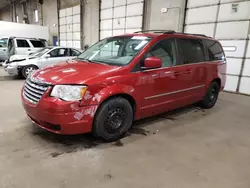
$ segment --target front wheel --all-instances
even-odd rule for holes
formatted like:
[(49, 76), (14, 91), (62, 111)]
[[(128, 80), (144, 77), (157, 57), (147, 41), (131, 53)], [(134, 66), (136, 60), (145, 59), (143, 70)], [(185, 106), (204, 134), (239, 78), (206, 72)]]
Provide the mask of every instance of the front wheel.
[(97, 111), (94, 122), (93, 127), (93, 131), (94, 135), (101, 138), (106, 141), (113, 141), (117, 140), (123, 136), (124, 136), (127, 131), (128, 131), (132, 124), (133, 118), (133, 110), (130, 104), (126, 99), (119, 97), (117, 97), (104, 102)]
[(201, 105), (201, 107), (208, 109), (213, 107), (216, 103), (219, 95), (220, 87), (218, 83), (216, 82), (212, 82), (210, 85), (204, 98), (200, 103)]
[(38, 69), (36, 66), (32, 65), (27, 65), (29, 66), (25, 66), (22, 70), (22, 76), (25, 78), (27, 78), (29, 74)]

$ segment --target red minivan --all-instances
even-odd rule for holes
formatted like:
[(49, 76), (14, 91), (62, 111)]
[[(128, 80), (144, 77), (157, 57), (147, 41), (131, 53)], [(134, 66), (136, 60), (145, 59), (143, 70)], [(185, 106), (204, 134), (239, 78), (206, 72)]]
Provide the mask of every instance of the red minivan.
[(91, 132), (96, 136), (108, 141), (116, 140), (123, 136), (130, 128), (133, 121), (178, 108), (197, 102), (204, 108), (210, 108), (214, 106), (217, 100), (219, 92), (224, 88), (225, 82), (226, 61), (224, 52), (219, 42), (203, 35), (180, 33), (172, 31), (143, 31), (135, 33), (106, 38), (95, 44), (73, 60), (33, 72), (26, 80), (21, 94), (23, 106), (31, 120), (43, 129), (59, 134), (75, 134)]

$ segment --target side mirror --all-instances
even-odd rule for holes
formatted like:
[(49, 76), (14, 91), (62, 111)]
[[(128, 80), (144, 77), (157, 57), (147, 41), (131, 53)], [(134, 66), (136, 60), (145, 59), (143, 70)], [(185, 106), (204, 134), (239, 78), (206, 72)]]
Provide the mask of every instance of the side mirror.
[(52, 57), (49, 55), (51, 54), (47, 54), (43, 57), (48, 58)]
[(150, 69), (161, 68), (162, 66), (162, 62), (160, 58), (154, 57), (149, 57), (145, 59), (144, 62), (144, 67), (143, 65), (142, 69)]

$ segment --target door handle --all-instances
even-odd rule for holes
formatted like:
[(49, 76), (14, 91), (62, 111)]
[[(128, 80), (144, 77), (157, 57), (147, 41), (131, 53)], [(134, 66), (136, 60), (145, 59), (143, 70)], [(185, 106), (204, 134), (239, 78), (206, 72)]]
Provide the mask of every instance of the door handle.
[(192, 72), (192, 70), (190, 69), (186, 70), (185, 69), (184, 74), (191, 74)]
[(28, 49), (28, 51), (31, 51), (31, 49)]
[(3, 49), (3, 51), (6, 51), (6, 49)]

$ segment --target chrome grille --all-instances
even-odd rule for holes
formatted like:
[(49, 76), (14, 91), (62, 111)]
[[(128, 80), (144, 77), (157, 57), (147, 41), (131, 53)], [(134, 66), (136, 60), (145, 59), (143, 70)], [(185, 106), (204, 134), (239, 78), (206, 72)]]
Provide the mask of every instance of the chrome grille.
[(37, 103), (38, 103), (42, 96), (46, 91), (48, 89), (49, 85), (40, 84), (32, 82), (31, 81), (27, 79), (25, 82), (24, 86), (23, 95), (25, 98), (26, 99), (32, 103), (36, 104)]

